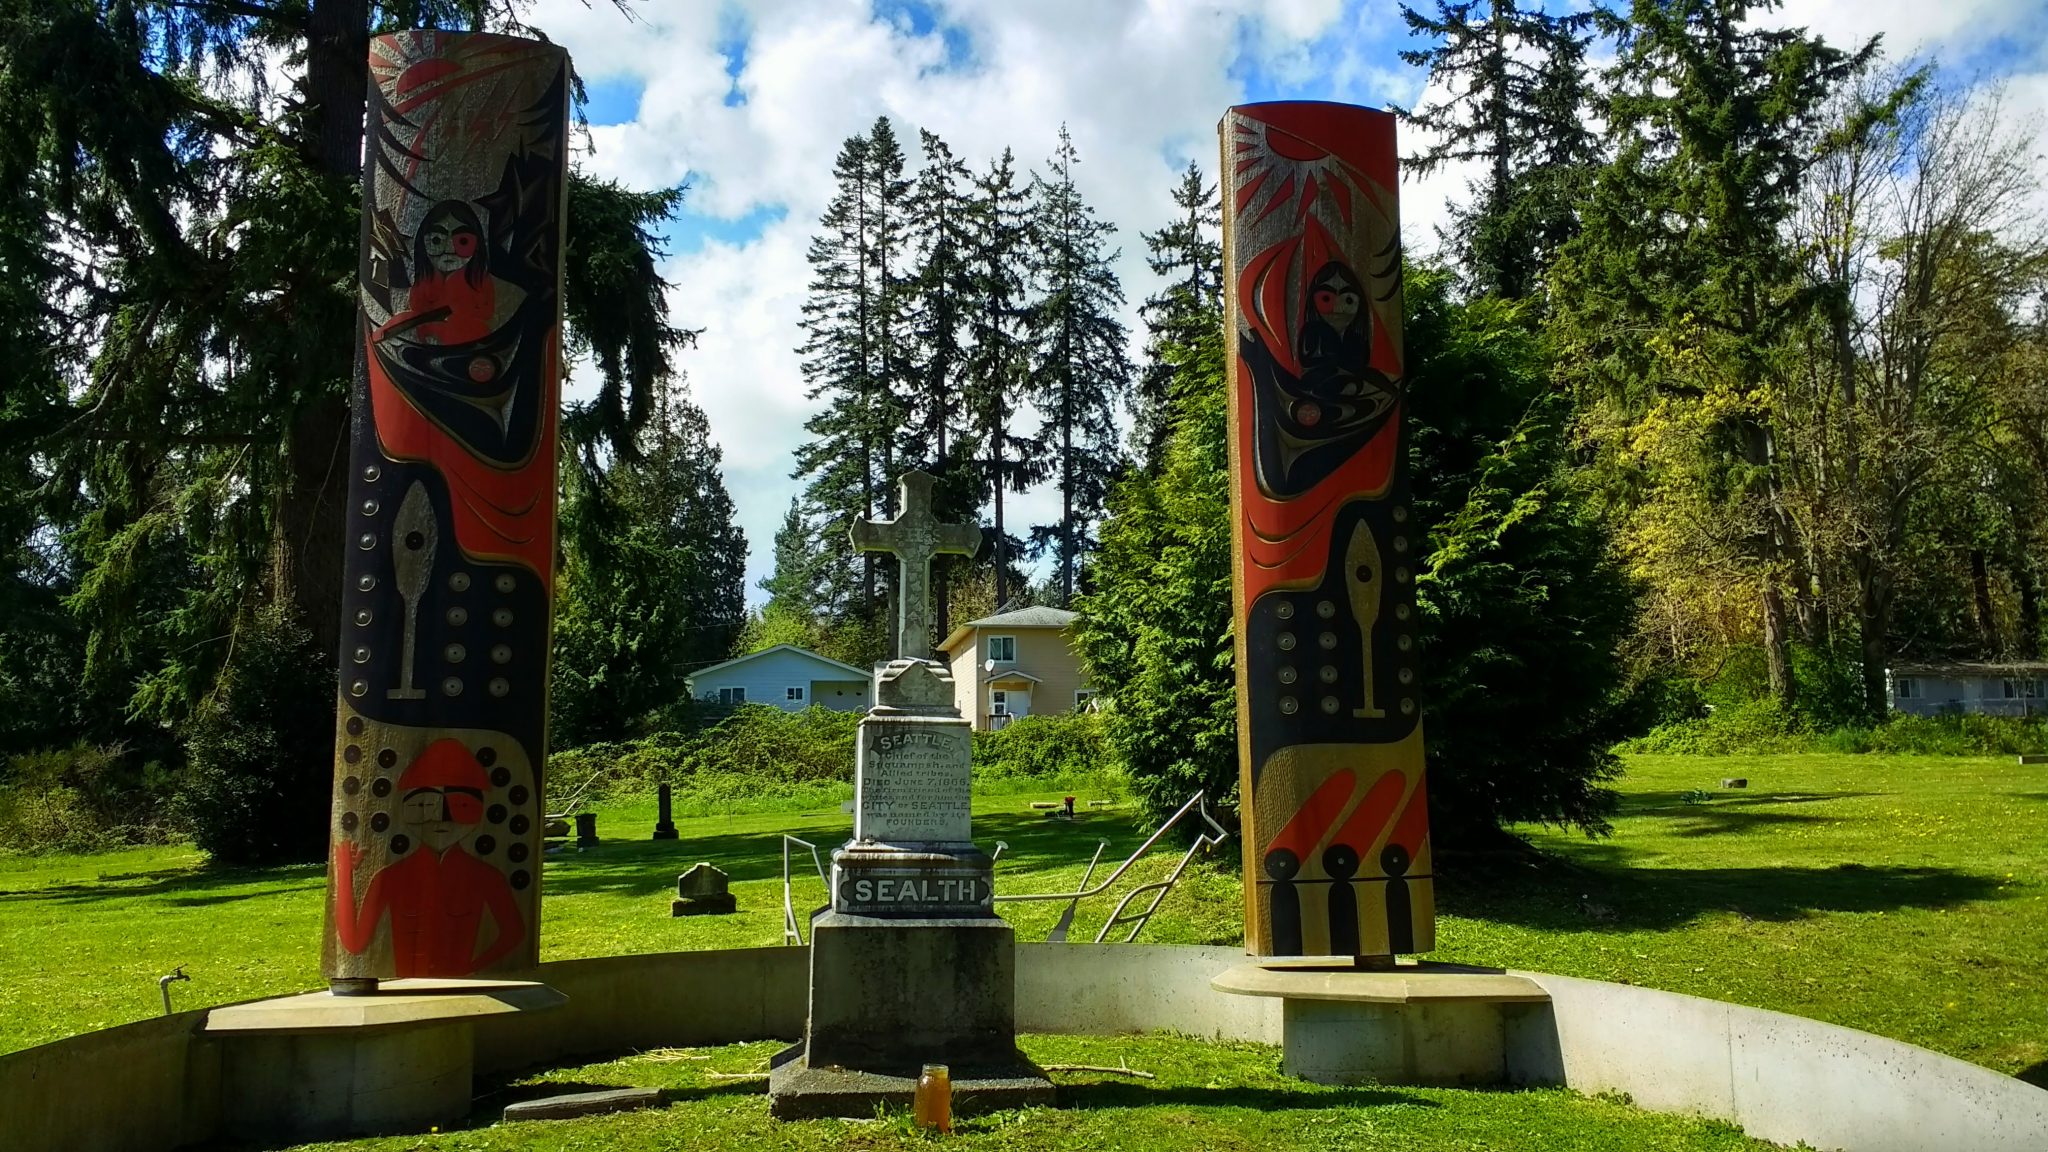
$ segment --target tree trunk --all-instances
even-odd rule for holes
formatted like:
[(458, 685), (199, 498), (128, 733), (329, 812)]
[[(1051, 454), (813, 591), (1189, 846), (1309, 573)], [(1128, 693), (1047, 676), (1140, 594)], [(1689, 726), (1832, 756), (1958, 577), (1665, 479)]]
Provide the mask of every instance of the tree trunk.
[(1892, 602), (1892, 589), (1890, 575), (1880, 571), (1866, 556), (1853, 563), (1859, 590), (1858, 611), (1860, 638), (1861, 673), (1866, 709), (1872, 720), (1883, 719), (1889, 706), (1886, 691), (1888, 652), (1889, 615)]
[[(313, 399), (293, 417), (287, 438), (288, 463), (277, 511), (270, 590), (272, 597), (291, 600), (323, 653), (334, 653), (339, 642), (347, 485), (347, 441), (350, 425), (346, 367), (353, 359), (352, 349), (346, 345), (314, 354), (343, 367), (333, 374), (330, 391)], [(319, 0), (307, 16), (306, 71), (303, 90), (308, 113), (308, 134), (300, 146), (319, 168), (333, 176), (353, 181), (360, 176), (363, 118), (367, 92), (368, 0)]]
[(1767, 578), (1762, 588), (1763, 631), (1770, 691), (1773, 697), (1788, 710), (1796, 703), (1796, 688), (1790, 665), (1787, 617), (1782, 592), (1773, 581)]
[(2042, 625), (2040, 589), (2037, 580), (2037, 575), (2031, 564), (2021, 555), (2007, 564), (2019, 597), (2019, 614), (2018, 657), (2030, 661), (2039, 659), (2041, 648), (2041, 629)]
[(1980, 641), (1980, 654), (1986, 658), (1995, 658), (1999, 650), (1997, 626), (1991, 598), (1986, 554), (1982, 549), (1970, 549), (1969, 560), (1976, 618)]

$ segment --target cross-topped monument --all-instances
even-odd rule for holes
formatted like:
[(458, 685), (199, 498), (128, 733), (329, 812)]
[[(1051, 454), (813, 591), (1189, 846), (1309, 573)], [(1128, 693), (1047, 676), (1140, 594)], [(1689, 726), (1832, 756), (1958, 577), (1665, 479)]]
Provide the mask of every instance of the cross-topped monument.
[(979, 547), (982, 532), (977, 525), (940, 523), (931, 512), (931, 495), (935, 477), (915, 469), (899, 478), (898, 515), (891, 521), (858, 521), (851, 527), (851, 540), (857, 551), (878, 551), (894, 553), (900, 566), (897, 651), (898, 659), (926, 659), (930, 648), (930, 564), (938, 554), (972, 555)]
[(831, 906), (812, 919), (810, 994), (804, 1041), (773, 1060), (770, 1082), (771, 1113), (777, 1117), (872, 1116), (878, 1104), (909, 1105), (920, 1069), (932, 1061), (950, 1065), (958, 1107), (1003, 1108), (1052, 1103), (1052, 1085), (1015, 1046), (1015, 933), (993, 908), (993, 860), (973, 846), (971, 796), (972, 731), (957, 707), (954, 682), (946, 665), (929, 658), (929, 564), (938, 553), (972, 554), (981, 542), (978, 526), (938, 523), (931, 511), (932, 476), (915, 470), (900, 477), (897, 518), (855, 523), (850, 534), (857, 550), (893, 552), (901, 565), (897, 659), (875, 667), (873, 705), (857, 727), (853, 838), (832, 853)]

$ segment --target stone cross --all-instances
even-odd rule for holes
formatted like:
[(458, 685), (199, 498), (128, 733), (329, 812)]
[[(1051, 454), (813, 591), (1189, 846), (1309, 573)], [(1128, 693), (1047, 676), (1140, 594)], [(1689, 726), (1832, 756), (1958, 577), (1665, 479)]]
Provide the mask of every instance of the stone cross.
[(982, 533), (976, 524), (940, 524), (931, 513), (931, 492), (935, 477), (921, 471), (910, 471), (899, 478), (898, 516), (890, 521), (857, 521), (850, 530), (855, 550), (893, 552), (899, 563), (898, 659), (923, 659), (930, 648), (929, 587), (931, 558), (939, 554), (971, 555), (978, 549)]

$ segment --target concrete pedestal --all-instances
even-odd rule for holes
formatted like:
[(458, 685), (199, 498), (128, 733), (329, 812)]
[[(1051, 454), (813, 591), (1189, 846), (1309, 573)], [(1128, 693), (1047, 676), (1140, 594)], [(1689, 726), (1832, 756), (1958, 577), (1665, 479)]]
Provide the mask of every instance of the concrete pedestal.
[(544, 1010), (566, 1003), (566, 997), (538, 983), (477, 980), (402, 980), (385, 982), (377, 993), (347, 997), (320, 992), (216, 1009), (209, 1013), (204, 1031), (222, 1041), (223, 1126), (234, 1136), (276, 1142), (417, 1131), (462, 1119), (470, 1110), (474, 1062), (473, 1021), (484, 1016)]
[(776, 1117), (871, 1116), (878, 1105), (909, 1106), (922, 1064), (943, 1063), (950, 1069), (956, 1115), (1052, 1102), (1052, 1085), (1016, 1048), (1014, 1029), (1015, 950), (1013, 929), (999, 918), (915, 919), (869, 917), (834, 912), (813, 920), (810, 1005), (805, 1042), (778, 1056), (770, 1078), (771, 1111)]
[(1548, 1002), (1549, 996), (1533, 981), (1496, 970), (1432, 964), (1401, 965), (1381, 971), (1329, 966), (1327, 960), (1318, 964), (1244, 965), (1217, 975), (1211, 985), (1220, 992), (1283, 998), (1283, 1071), (1320, 1084), (1487, 1085), (1508, 1083), (1507, 1033), (1510, 1016)]

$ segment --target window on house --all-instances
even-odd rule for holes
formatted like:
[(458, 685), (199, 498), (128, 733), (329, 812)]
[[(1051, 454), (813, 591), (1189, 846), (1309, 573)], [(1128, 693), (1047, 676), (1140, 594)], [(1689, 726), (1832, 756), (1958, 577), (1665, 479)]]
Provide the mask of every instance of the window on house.
[(999, 662), (1014, 662), (1016, 658), (1016, 640), (1014, 636), (990, 636), (987, 645), (987, 659)]
[(1082, 688), (1074, 691), (1074, 706), (1076, 711), (1083, 711), (1088, 710), (1096, 694), (1093, 689)]
[(990, 693), (990, 714), (996, 716), (1008, 715), (1008, 706), (1007, 691), (999, 689), (992, 689)]
[(722, 687), (718, 689), (718, 700), (720, 704), (740, 704), (746, 702), (746, 690), (744, 686)]
[(2007, 679), (2003, 681), (2003, 696), (2007, 699), (2018, 699), (2021, 693), (2019, 681)]
[(1920, 683), (1914, 678), (1910, 677), (1901, 677), (1896, 680), (1895, 686), (1897, 699), (1911, 699), (1920, 698), (1922, 694)]
[(806, 691), (804, 687), (798, 686), (791, 686), (786, 689), (786, 700), (793, 702), (804, 702)]

